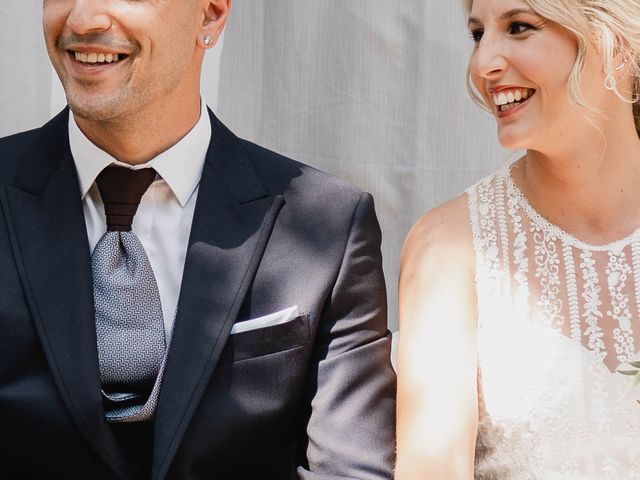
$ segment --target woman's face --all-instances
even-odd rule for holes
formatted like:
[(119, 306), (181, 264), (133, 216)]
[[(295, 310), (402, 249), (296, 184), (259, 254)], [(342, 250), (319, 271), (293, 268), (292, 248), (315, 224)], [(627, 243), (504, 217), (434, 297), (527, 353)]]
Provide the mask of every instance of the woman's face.
[[(570, 104), (567, 89), (569, 75), (577, 56), (577, 41), (569, 31), (559, 25), (540, 16), (523, 0), (474, 0), (469, 19), (469, 30), (475, 44), (471, 59), (471, 79), (496, 118), (500, 143), (511, 150), (520, 148), (542, 150), (551, 142), (563, 140), (577, 121), (584, 124), (584, 116)], [(595, 67), (587, 65), (587, 69)]]

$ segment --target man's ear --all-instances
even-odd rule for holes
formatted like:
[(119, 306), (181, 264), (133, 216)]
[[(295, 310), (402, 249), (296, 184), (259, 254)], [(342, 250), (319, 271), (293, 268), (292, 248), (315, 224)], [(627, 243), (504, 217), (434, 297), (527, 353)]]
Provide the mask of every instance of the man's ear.
[(203, 17), (201, 31), (198, 42), (202, 48), (207, 49), (213, 47), (216, 43), (224, 28), (231, 8), (231, 0), (206, 0), (203, 12)]

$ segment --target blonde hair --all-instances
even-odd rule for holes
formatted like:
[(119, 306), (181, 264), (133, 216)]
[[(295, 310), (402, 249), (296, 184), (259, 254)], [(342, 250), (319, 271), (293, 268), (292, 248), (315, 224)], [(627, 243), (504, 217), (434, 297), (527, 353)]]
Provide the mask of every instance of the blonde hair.
[[(595, 42), (602, 59), (606, 74), (613, 75), (617, 66), (623, 62), (634, 79), (632, 97), (634, 118), (637, 131), (640, 135), (640, 52), (640, 0), (525, 0), (531, 8), (543, 17), (564, 27), (575, 35), (578, 45), (578, 52), (568, 80), (568, 96), (575, 105), (593, 115), (601, 113), (585, 102), (580, 89), (581, 79), (589, 42)], [(467, 74), (468, 87), (475, 101), (484, 106), (484, 102), (472, 88)], [(470, 16), (473, 0), (463, 0), (463, 5), (467, 16)]]

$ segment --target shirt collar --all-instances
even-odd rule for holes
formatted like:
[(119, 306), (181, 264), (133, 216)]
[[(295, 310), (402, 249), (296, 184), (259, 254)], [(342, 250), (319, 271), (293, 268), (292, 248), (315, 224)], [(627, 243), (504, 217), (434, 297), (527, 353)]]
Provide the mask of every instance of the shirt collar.
[(99, 173), (106, 167), (113, 164), (133, 169), (137, 169), (153, 167), (156, 171), (166, 182), (183, 208), (195, 190), (199, 183), (211, 137), (211, 125), (205, 102), (201, 99), (201, 111), (199, 120), (193, 128), (177, 143), (150, 161), (144, 164), (133, 166), (121, 162), (96, 146), (84, 135), (78, 126), (73, 115), (69, 114), (69, 138), (71, 151), (77, 170), (82, 199), (84, 199)]

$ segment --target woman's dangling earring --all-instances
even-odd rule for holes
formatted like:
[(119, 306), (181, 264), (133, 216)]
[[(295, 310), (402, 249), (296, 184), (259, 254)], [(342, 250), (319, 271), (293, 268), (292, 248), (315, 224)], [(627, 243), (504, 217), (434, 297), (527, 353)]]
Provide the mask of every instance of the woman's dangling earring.
[[(605, 89), (609, 90), (614, 92), (616, 96), (624, 102), (629, 104), (636, 103), (632, 100), (629, 100), (623, 97), (620, 93), (617, 88), (617, 83), (613, 72), (609, 72), (606, 76), (604, 81), (604, 85)], [(613, 70), (616, 72), (623, 70), (626, 65), (627, 61), (625, 60)]]
[[(617, 83), (615, 78), (612, 72), (611, 72), (606, 75), (604, 82), (604, 87), (608, 90), (617, 92)], [(625, 68), (627, 62), (625, 60), (619, 65), (615, 68), (615, 72), (618, 72)]]

